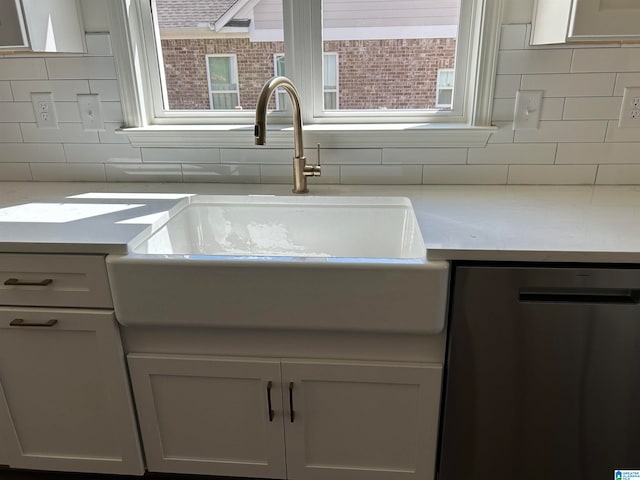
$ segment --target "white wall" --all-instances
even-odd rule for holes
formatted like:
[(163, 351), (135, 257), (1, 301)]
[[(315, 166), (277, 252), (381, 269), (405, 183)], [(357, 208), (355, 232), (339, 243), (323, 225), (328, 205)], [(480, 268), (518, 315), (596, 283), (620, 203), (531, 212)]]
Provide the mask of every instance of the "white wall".
[[(640, 183), (640, 130), (617, 128), (617, 118), (624, 86), (640, 86), (640, 45), (624, 46), (604, 45), (540, 48), (527, 47), (527, 25), (520, 23), (530, 21), (532, 0), (508, 0), (506, 7), (494, 102), (494, 123), (501, 127), (485, 148), (417, 149), (377, 149), (327, 150), (324, 154), (324, 175), (318, 181), (326, 183), (457, 184), (547, 184)], [(0, 55), (0, 180), (138, 181), (290, 183), (290, 151), (286, 149), (190, 149), (133, 148), (128, 144), (126, 138), (114, 132), (123, 120), (113, 60), (110, 50), (103, 0), (83, 0), (89, 50), (86, 56), (13, 57)], [(545, 92), (540, 130), (515, 132), (510, 128), (517, 89), (541, 90)], [(107, 132), (83, 132), (76, 101), (76, 93), (100, 93), (107, 127)], [(33, 91), (53, 91), (61, 124), (59, 130), (37, 130), (29, 95)]]

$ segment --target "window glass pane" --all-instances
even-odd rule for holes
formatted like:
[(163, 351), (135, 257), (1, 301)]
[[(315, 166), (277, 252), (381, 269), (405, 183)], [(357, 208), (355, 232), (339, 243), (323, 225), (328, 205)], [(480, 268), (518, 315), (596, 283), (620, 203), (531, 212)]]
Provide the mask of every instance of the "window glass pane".
[(160, 40), (160, 62), (163, 67), (163, 82), (166, 110), (255, 109), (259, 93), (265, 83), (275, 73), (274, 54), (284, 53), (281, 0), (261, 0), (250, 8), (243, 8), (253, 2), (239, 2), (235, 0), (150, 0), (157, 25), (156, 35)]
[[(454, 69), (460, 0), (404, 0), (395, 2), (383, 0), (323, 0), (323, 41), (324, 51), (337, 53), (338, 108), (344, 110), (435, 109), (437, 102), (438, 69)], [(325, 76), (327, 71), (325, 58)]]
[(446, 89), (442, 90), (439, 90), (438, 95), (438, 99), (437, 104), (440, 105), (444, 105), (442, 106), (448, 105), (450, 106), (452, 102), (452, 98), (453, 90), (451, 89)]

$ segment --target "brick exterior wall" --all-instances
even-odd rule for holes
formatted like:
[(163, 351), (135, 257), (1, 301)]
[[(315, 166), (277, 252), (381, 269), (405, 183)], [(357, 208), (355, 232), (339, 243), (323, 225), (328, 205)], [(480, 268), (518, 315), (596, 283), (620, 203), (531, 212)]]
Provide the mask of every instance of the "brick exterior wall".
[[(330, 41), (325, 42), (325, 52), (338, 52), (339, 92), (339, 109), (420, 109), (435, 107), (437, 71), (443, 68), (454, 68), (456, 39), (448, 38), (435, 39), (409, 39)], [(283, 53), (283, 42), (250, 42), (248, 38), (232, 38), (228, 39), (163, 40), (162, 45), (169, 104), (171, 109), (210, 109), (207, 83), (206, 54), (237, 54), (241, 106), (246, 109), (254, 109), (261, 89), (265, 81), (274, 74), (273, 56), (277, 53)]]

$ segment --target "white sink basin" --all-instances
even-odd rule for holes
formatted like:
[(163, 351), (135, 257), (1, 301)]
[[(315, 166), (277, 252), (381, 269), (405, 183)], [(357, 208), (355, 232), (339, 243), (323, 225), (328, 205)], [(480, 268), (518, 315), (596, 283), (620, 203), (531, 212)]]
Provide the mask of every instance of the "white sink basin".
[(410, 202), (407, 198), (379, 197), (193, 196), (165, 223), (137, 244), (131, 245), (129, 254), (122, 256), (109, 255), (107, 263), (117, 317), (123, 325), (223, 327), (230, 328), (268, 328), (435, 333), (443, 329), (447, 301), (448, 267), (447, 262), (427, 262), (425, 246)]
[(426, 252), (410, 201), (404, 198), (308, 197), (198, 196), (147, 239), (132, 249), (134, 253), (163, 254), (258, 256), (341, 258), (424, 259)]

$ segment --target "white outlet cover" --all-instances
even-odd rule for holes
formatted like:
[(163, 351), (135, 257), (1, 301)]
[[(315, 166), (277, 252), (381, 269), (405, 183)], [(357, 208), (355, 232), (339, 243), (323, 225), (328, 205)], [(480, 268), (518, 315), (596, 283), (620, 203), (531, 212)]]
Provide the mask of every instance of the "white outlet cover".
[(50, 92), (31, 92), (31, 100), (35, 115), (37, 127), (43, 129), (59, 129), (55, 106), (52, 93)]
[(99, 94), (78, 94), (77, 97), (78, 104), (84, 131), (104, 131), (105, 127), (103, 117), (100, 98)]
[(640, 87), (625, 87), (619, 119), (619, 128), (636, 128), (640, 127), (640, 109), (637, 104), (640, 98)]
[(533, 90), (528, 91), (518, 91), (516, 94), (513, 128), (514, 130), (531, 129), (538, 129), (542, 105), (543, 91)]

